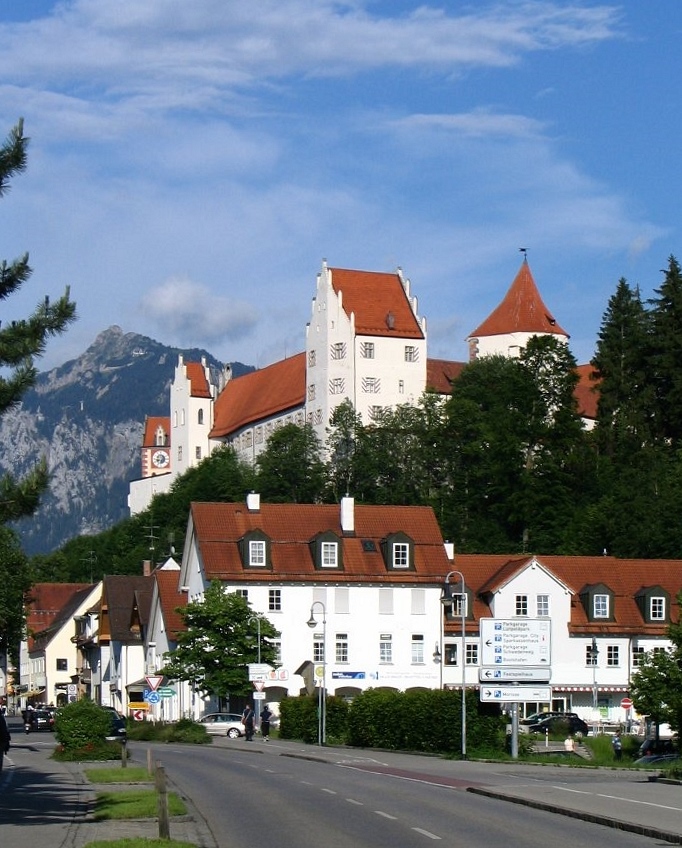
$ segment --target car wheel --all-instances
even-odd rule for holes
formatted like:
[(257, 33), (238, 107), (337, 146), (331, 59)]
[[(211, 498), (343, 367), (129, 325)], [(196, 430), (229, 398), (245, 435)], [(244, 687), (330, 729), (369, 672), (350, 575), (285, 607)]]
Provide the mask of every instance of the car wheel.
[(227, 736), (231, 738), (236, 738), (240, 736), (241, 735), (238, 729), (234, 728), (230, 728), (227, 733)]

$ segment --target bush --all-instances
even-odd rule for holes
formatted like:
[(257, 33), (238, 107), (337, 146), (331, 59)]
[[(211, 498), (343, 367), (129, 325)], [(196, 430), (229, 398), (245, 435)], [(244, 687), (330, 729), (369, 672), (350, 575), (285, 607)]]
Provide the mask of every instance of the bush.
[[(56, 738), (63, 751), (76, 751), (91, 750), (96, 747), (106, 750), (107, 746), (106, 738), (111, 732), (111, 714), (89, 699), (82, 699), (68, 704), (56, 712), (54, 729)], [(120, 757), (120, 745), (116, 745), (115, 749)]]
[(210, 744), (213, 738), (208, 735), (204, 726), (189, 719), (182, 719), (177, 722), (154, 722), (150, 721), (130, 722), (128, 729), (128, 739), (136, 741), (152, 741), (199, 744)]

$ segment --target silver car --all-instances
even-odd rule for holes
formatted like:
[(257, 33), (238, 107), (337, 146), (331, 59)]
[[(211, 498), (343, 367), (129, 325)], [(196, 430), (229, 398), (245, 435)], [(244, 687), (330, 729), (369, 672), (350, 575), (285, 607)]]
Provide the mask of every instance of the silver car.
[(214, 735), (222, 735), (234, 738), (244, 735), (244, 731), (241, 714), (225, 713), (212, 713), (206, 715), (200, 719), (199, 723), (203, 725), (208, 733)]

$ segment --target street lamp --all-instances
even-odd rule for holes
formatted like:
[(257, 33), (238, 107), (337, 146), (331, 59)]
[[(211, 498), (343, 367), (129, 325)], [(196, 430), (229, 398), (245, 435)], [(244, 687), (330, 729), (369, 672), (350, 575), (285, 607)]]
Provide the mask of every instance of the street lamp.
[(599, 651), (597, 645), (596, 637), (593, 637), (591, 647), (588, 649), (593, 671), (593, 735), (596, 735), (597, 726), (598, 704), (597, 670)]
[(248, 620), (248, 625), (254, 621), (255, 621), (257, 625), (257, 661), (259, 665), (261, 662), (261, 620), (259, 616), (251, 616)]
[(317, 627), (317, 621), (314, 616), (314, 606), (319, 605), (322, 609), (322, 623), (323, 627), (322, 650), (322, 680), (321, 685), (318, 689), (318, 744), (322, 746), (326, 744), (326, 608), (324, 603), (320, 601), (314, 601), (310, 610), (310, 617), (307, 624), (311, 629)]
[[(461, 669), (461, 753), (462, 759), (466, 759), (467, 753), (466, 730), (466, 633), (467, 599), (466, 587), (463, 574), (459, 571), (450, 571), (445, 578), (442, 590), (441, 603), (446, 607), (451, 605), (453, 614), (456, 618), (458, 612), (461, 619), (461, 655), (460, 659)], [(461, 592), (454, 592), (449, 579), (454, 575), (458, 577), (461, 588)], [(441, 618), (441, 640), (444, 625), (442, 616)]]

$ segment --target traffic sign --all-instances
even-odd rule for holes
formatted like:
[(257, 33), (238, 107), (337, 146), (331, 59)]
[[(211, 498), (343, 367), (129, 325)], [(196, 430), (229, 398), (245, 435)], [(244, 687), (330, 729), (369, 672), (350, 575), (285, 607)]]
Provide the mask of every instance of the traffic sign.
[(162, 698), (166, 698), (174, 696), (176, 694), (176, 690), (171, 687), (167, 686), (162, 686), (157, 690), (157, 694)]
[(481, 649), (481, 666), (537, 667), (550, 666), (551, 623), (549, 619), (505, 619), (484, 618), (480, 620)]
[(152, 691), (145, 695), (145, 699), (148, 703), (153, 704), (159, 703), (161, 697), (158, 692)]
[(633, 703), (632, 699), (628, 697), (625, 697), (621, 699), (620, 705), (623, 709), (628, 710), (632, 708), (633, 707)]
[(163, 680), (163, 676), (159, 675), (151, 675), (144, 677), (151, 691), (156, 691), (161, 684)]
[(479, 680), (482, 682), (501, 682), (506, 681), (529, 682), (533, 681), (542, 682), (548, 682), (551, 678), (551, 668), (547, 667), (483, 667), (479, 669)]
[(480, 689), (480, 702), (497, 702), (501, 703), (510, 702), (514, 703), (531, 702), (547, 702), (551, 701), (552, 693), (551, 687), (535, 686), (488, 686), (482, 685)]
[(257, 691), (253, 693), (253, 699), (256, 701), (261, 700), (265, 700), (266, 696), (266, 693)]
[(265, 681), (259, 680), (261, 681), (253, 681), (254, 688), (255, 688), (257, 692), (262, 692), (264, 688), (265, 684)]
[(248, 673), (250, 682), (267, 679), (273, 667), (266, 663), (250, 663), (248, 666)]

